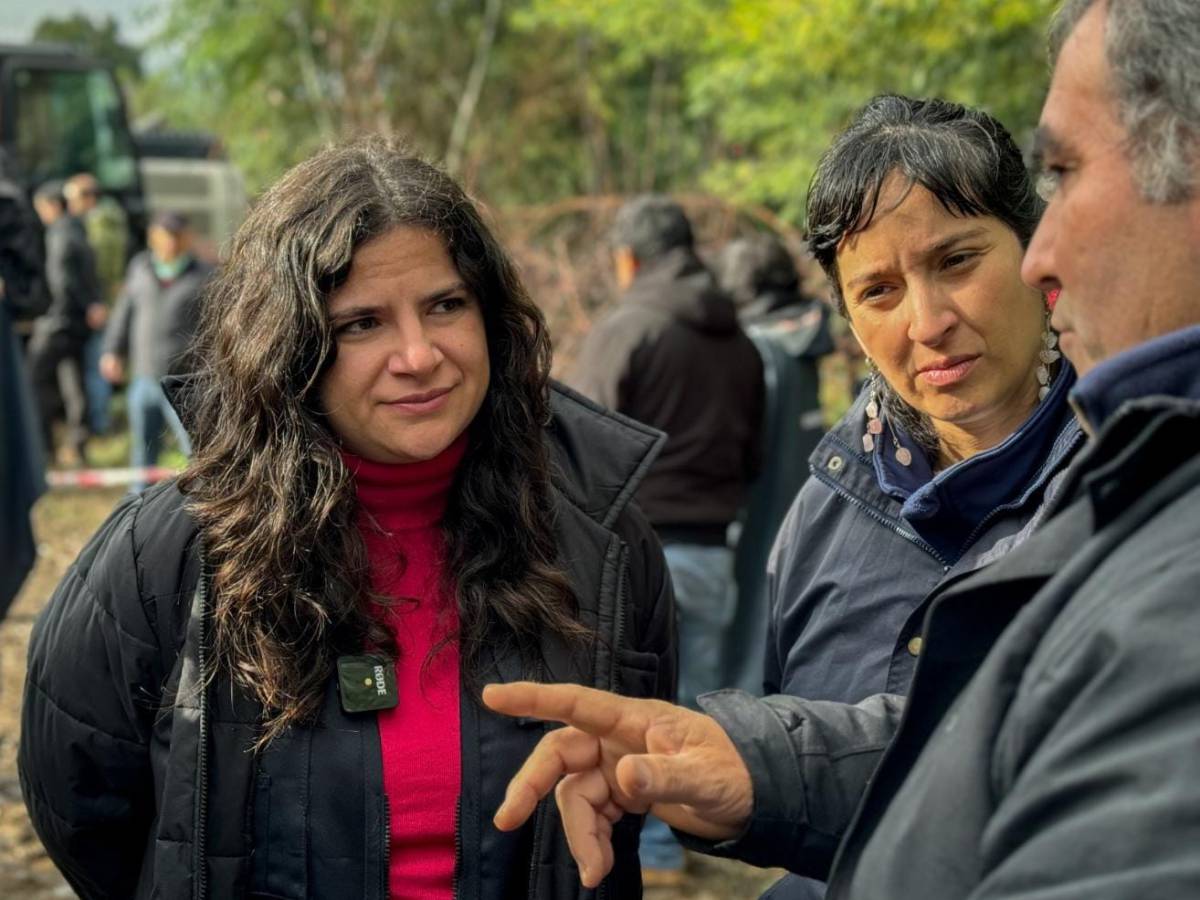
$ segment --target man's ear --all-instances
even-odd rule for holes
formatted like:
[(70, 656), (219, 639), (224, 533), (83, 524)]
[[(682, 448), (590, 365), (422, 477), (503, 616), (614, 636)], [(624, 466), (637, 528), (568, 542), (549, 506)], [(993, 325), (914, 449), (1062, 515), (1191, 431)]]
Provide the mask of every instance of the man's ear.
[(618, 287), (623, 290), (631, 285), (639, 268), (639, 263), (631, 248), (627, 247), (616, 247), (613, 254)]

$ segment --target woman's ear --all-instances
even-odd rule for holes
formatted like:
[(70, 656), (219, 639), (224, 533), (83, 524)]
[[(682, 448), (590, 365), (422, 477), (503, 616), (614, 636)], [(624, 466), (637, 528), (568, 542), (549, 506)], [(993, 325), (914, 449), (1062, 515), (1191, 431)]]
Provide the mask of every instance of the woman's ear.
[(858, 334), (849, 318), (847, 316), (846, 321), (850, 332), (853, 336), (863, 354), (863, 356), (869, 358), (869, 354), (865, 345)]

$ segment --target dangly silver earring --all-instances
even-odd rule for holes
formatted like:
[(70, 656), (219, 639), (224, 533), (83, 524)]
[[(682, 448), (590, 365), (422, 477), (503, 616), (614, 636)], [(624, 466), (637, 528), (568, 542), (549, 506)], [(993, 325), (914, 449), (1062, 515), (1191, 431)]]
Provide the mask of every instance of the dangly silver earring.
[[(863, 436), (862, 442), (865, 452), (870, 453), (876, 449), (876, 439), (884, 432), (884, 424), (880, 416), (881, 408), (874, 385), (874, 379), (880, 377), (875, 369), (872, 378), (872, 391), (871, 396), (866, 407), (867, 421), (866, 431)], [(891, 435), (895, 458), (899, 464), (906, 467), (912, 464), (912, 453), (906, 448), (901, 446), (893, 431)]]
[(1038, 354), (1039, 364), (1036, 368), (1035, 373), (1039, 386), (1038, 396), (1039, 402), (1045, 399), (1050, 390), (1051, 374), (1050, 367), (1061, 358), (1061, 353), (1056, 349), (1058, 342), (1058, 336), (1049, 326), (1049, 311), (1047, 310), (1042, 338), (1043, 348)]
[(864, 451), (871, 454), (875, 448), (875, 438), (883, 433), (883, 424), (879, 416), (879, 406), (874, 388), (866, 408), (867, 422), (866, 431), (863, 435), (862, 440)]

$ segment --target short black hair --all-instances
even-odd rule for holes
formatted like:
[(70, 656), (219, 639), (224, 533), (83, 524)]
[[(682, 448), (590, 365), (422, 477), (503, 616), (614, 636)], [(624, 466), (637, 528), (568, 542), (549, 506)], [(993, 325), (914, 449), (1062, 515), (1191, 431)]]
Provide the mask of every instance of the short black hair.
[(757, 234), (733, 240), (724, 247), (718, 257), (716, 271), (721, 286), (734, 300), (738, 307), (746, 307), (765, 294), (782, 294), (798, 296), (800, 280), (794, 261), (783, 242), (773, 235)]
[(840, 312), (846, 312), (837, 266), (836, 252), (844, 238), (868, 228), (876, 212), (880, 192), (889, 175), (899, 174), (932, 193), (949, 212), (962, 217), (991, 216), (1011, 227), (1023, 247), (1028, 245), (1044, 207), (1018, 147), (1005, 127), (986, 112), (939, 99), (917, 99), (896, 95), (880, 95), (868, 102), (822, 156), (809, 188), (807, 213), (810, 249), (831, 281)]
[(33, 193), (33, 198), (37, 200), (51, 201), (61, 207), (65, 207), (64, 182), (58, 179), (54, 179), (43, 183), (37, 187)]
[(683, 209), (678, 203), (666, 196), (658, 194), (645, 194), (628, 201), (617, 212), (611, 232), (611, 244), (617, 248), (628, 248), (640, 262), (651, 261), (676, 248), (693, 249), (694, 239), (690, 223)]

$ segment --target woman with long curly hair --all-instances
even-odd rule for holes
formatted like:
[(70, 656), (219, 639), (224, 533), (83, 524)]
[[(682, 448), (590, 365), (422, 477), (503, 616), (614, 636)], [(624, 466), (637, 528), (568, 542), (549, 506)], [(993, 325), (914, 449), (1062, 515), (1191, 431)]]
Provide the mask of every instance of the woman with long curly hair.
[[(76, 892), (89, 897), (451, 898), (579, 897), (579, 880), (552, 803), (522, 832), (500, 833), (488, 821), (517, 767), (543, 732), (539, 725), (495, 717), (476, 701), (483, 682), (528, 678), (585, 684), (639, 696), (671, 697), (675, 689), (672, 596), (659, 546), (630, 500), (662, 437), (551, 384), (545, 323), (474, 205), (448, 176), (384, 138), (368, 138), (324, 151), (292, 170), (255, 205), (206, 299), (195, 375), (175, 386), (174, 398), (192, 437), (195, 454), (182, 476), (122, 502), (73, 564), (33, 630), (19, 762), (24, 796), (38, 834)], [(606, 883), (613, 898), (640, 894), (637, 819), (614, 825), (615, 870)]]

